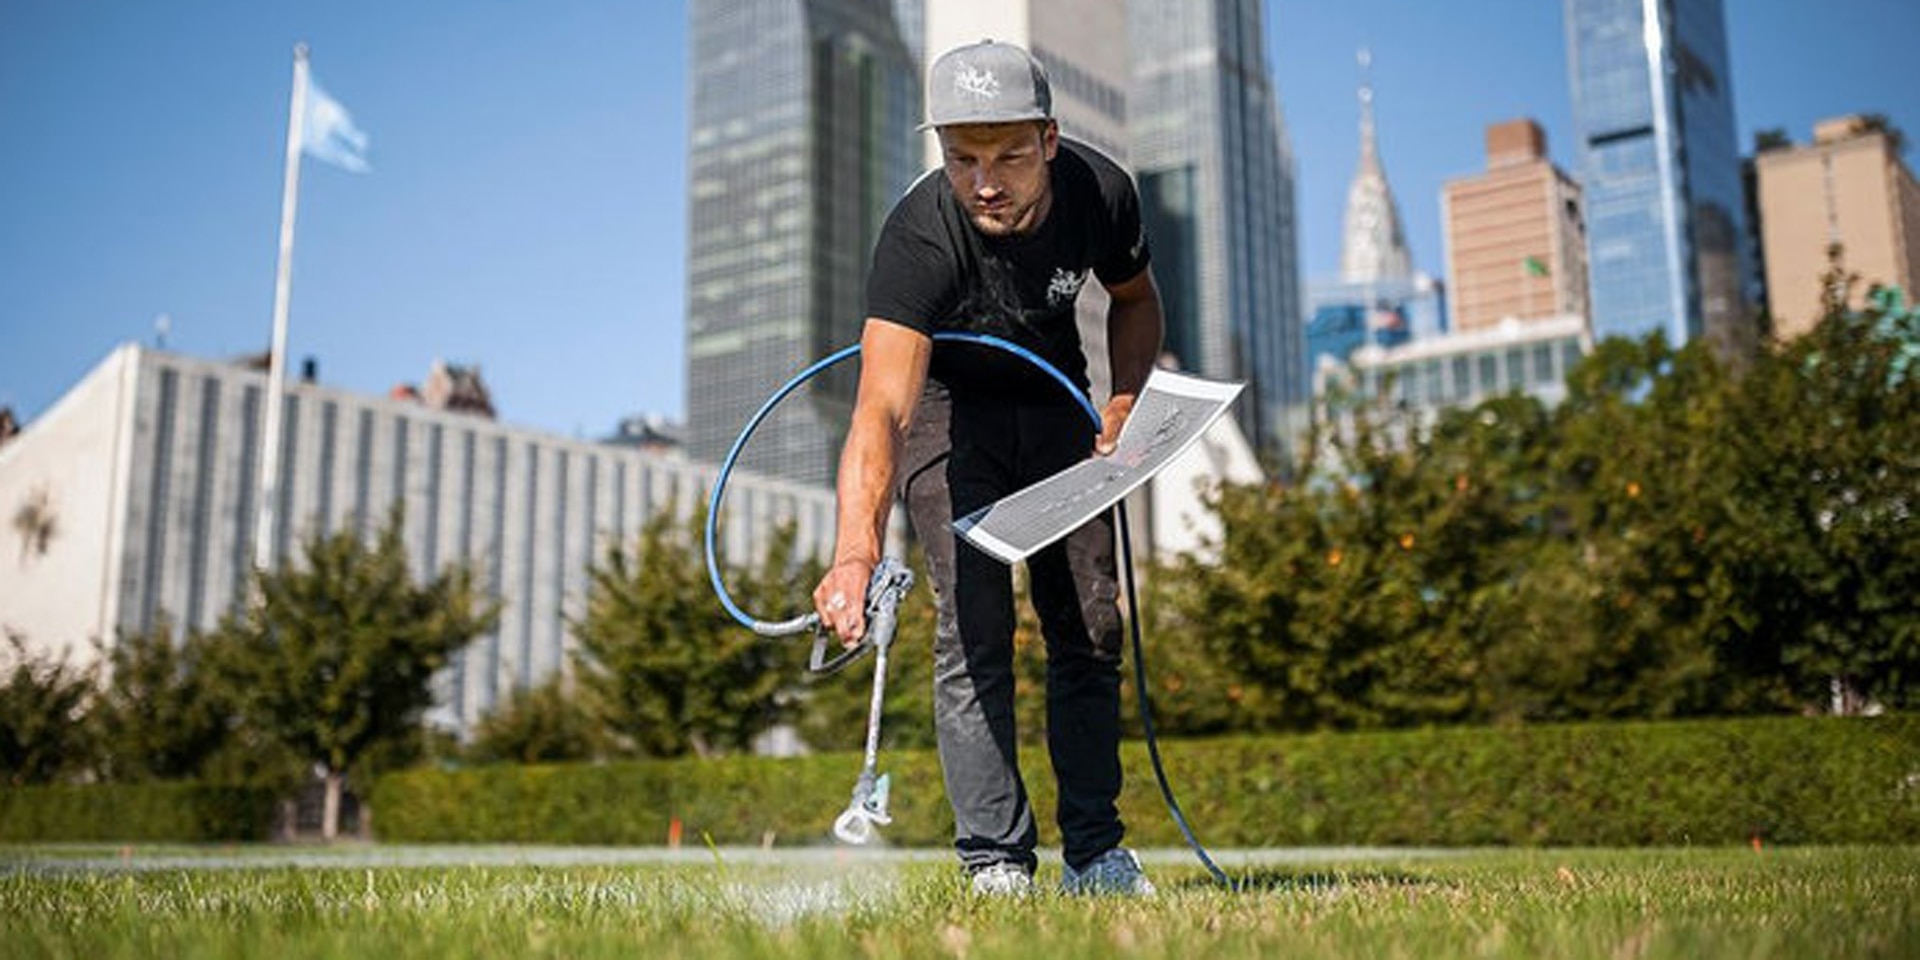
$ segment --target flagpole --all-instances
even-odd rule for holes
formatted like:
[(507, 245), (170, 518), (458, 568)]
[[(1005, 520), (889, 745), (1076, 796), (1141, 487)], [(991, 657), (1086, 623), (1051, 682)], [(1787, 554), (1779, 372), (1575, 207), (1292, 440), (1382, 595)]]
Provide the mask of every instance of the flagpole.
[(308, 49), (303, 42), (294, 47), (294, 71), (290, 108), (273, 316), (272, 344), (269, 357), (259, 491), (253, 560), (256, 570), (267, 573), (278, 561), (273, 554), (275, 518), (281, 492), (278, 488), (285, 369), (285, 357), (291, 282), (291, 266), (298, 193), (303, 124), (308, 85)]

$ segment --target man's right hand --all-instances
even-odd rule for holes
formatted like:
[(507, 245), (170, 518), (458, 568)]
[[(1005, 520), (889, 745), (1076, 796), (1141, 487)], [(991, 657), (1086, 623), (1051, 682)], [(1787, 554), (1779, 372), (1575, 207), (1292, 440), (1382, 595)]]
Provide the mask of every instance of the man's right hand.
[(865, 596), (881, 552), (899, 446), (906, 433), (923, 388), (931, 353), (931, 339), (926, 334), (883, 319), (870, 318), (863, 329), (861, 370), (856, 400), (836, 482), (838, 513), (833, 565), (814, 592), (815, 607), (823, 628), (838, 634), (846, 648), (854, 646), (865, 636)]
[(838, 560), (814, 590), (813, 599), (823, 628), (840, 636), (843, 647), (851, 648), (859, 642), (866, 630), (865, 615), (866, 594), (875, 564), (861, 559)]

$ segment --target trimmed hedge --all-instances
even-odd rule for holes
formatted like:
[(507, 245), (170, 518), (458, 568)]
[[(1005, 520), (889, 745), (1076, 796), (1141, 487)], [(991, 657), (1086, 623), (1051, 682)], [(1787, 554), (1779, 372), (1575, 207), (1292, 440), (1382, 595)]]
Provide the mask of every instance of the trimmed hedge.
[[(1920, 843), (1920, 715), (1865, 719), (1789, 718), (1448, 729), (1168, 742), (1161, 751), (1183, 809), (1204, 842), (1223, 847), (1309, 845), (1660, 845), (1745, 843), (1758, 836), (1773, 844)], [(778, 844), (822, 843), (845, 804), (860, 764), (857, 753), (791, 759), (743, 758), (401, 772), (380, 779), (371, 797), (382, 841), (661, 844), (678, 817), (685, 843), (758, 844), (770, 833)], [(945, 846), (953, 830), (936, 758), (931, 752), (883, 753), (881, 770), (891, 773), (894, 823), (882, 833), (895, 846)], [(1131, 743), (1123, 751), (1129, 779), (1120, 804), (1134, 845), (1168, 846), (1183, 842), (1160, 799), (1143, 744)], [(1043, 821), (1052, 815), (1054, 791), (1042, 748), (1028, 747), (1026, 777)], [(1043, 827), (1043, 842), (1057, 842), (1057, 833)]]
[[(1763, 840), (1789, 844), (1920, 843), (1920, 715), (1866, 719), (1793, 718), (1450, 729), (1167, 742), (1162, 752), (1183, 808), (1204, 842), (1221, 847), (1313, 845), (1716, 845)], [(660, 844), (677, 817), (686, 843), (758, 844), (769, 834), (782, 845), (821, 843), (846, 802), (860, 763), (858, 754), (829, 754), (793, 759), (745, 758), (406, 771), (381, 777), (370, 798), (380, 839), (390, 842)], [(0, 842), (213, 842), (266, 840), (271, 830), (278, 796), (258, 788), (168, 783), (0, 789)], [(952, 827), (936, 756), (926, 751), (893, 751), (882, 755), (882, 769), (893, 777), (891, 845), (938, 847), (950, 844)], [(1130, 776), (1120, 804), (1134, 845), (1175, 846), (1183, 841), (1161, 803), (1143, 744), (1128, 743), (1123, 758)], [(1044, 748), (1025, 749), (1028, 782), (1044, 824), (1055, 805)], [(1048, 823), (1042, 840), (1058, 842)]]
[(264, 788), (172, 782), (149, 784), (23, 787), (0, 790), (0, 842), (190, 842), (263, 841), (269, 838), (274, 819), (277, 794)]

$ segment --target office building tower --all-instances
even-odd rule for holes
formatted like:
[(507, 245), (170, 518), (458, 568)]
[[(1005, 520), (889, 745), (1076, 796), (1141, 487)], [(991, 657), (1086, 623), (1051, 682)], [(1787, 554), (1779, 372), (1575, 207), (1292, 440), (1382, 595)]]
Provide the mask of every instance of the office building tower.
[(1443, 187), (1442, 205), (1448, 280), (1454, 306), (1454, 329), (1460, 333), (1493, 326), (1510, 317), (1523, 320), (1588, 313), (1585, 229), (1580, 187), (1546, 158), (1545, 134), (1533, 120), (1519, 119), (1487, 128), (1487, 171), (1481, 174), (1451, 181)]
[[(887, 210), (920, 170), (912, 132), (919, 118), (919, 71), (902, 41), (888, 0), (694, 0), (691, 6), (692, 86), (687, 320), (688, 450), (693, 458), (718, 462), (764, 398), (811, 362), (857, 340), (864, 314), (864, 286), (871, 250)], [(846, 364), (794, 395), (758, 436), (742, 462), (743, 468), (804, 483), (826, 483), (834, 473), (855, 384), (853, 365)]]
[(1243, 433), (1263, 452), (1276, 453), (1290, 447), (1309, 391), (1303, 372), (1305, 348), (1296, 239), (1293, 160), (1279, 101), (1264, 54), (1264, 3), (1256, 0), (1137, 0), (1128, 5), (1134, 62), (1134, 88), (1128, 111), (1132, 157), (1167, 320), (1166, 346), (1184, 368), (1212, 378), (1244, 380), (1250, 388), (1234, 409)]
[(1340, 367), (1359, 346), (1391, 347), (1444, 334), (1448, 327), (1445, 284), (1414, 269), (1393, 193), (1380, 154), (1373, 110), (1374, 92), (1367, 74), (1371, 61), (1370, 53), (1363, 49), (1358, 56), (1362, 76), (1358, 94), (1360, 149), (1345, 213), (1339, 278), (1318, 280), (1310, 285), (1307, 298), (1311, 316), (1301, 368), (1302, 379), (1317, 394), (1324, 379), (1323, 369)]
[[(706, 502), (715, 468), (652, 450), (587, 442), (519, 428), (403, 392), (381, 397), (334, 389), (303, 380), (285, 387), (278, 497), (270, 543), (276, 567), (299, 561), (301, 543), (310, 536), (378, 530), (396, 503), (405, 509), (401, 533), (414, 575), (426, 579), (453, 563), (471, 564), (479, 592), (502, 603), (498, 626), (460, 651), (434, 680), (436, 703), (429, 719), (461, 731), (512, 694), (566, 669), (575, 643), (572, 621), (584, 613), (590, 571), (615, 544), (633, 547), (644, 524), (663, 513), (687, 519)], [(256, 368), (125, 346), (118, 349), (0, 451), (0, 505), (33, 505), (40, 532), (28, 543), (19, 523), (0, 531), (8, 571), (0, 577), (0, 632), (18, 633), (39, 650), (87, 655), (125, 630), (146, 632), (168, 621), (178, 630), (212, 631), (247, 595), (260, 493), (265, 374)], [(728, 558), (758, 558), (783, 524), (793, 523), (799, 551), (823, 559), (832, 549), (834, 506), (831, 490), (742, 475), (729, 488), (719, 546)]]
[(923, 69), (929, 61), (926, 50), (926, 12), (927, 0), (891, 0), (891, 7), (898, 31), (907, 50), (910, 61)]
[(1580, 175), (1586, 198), (1593, 335), (1638, 338), (1659, 330), (1676, 346), (1704, 336), (1724, 355), (1737, 355), (1750, 347), (1753, 327), (1744, 289), (1746, 276), (1742, 189), (1728, 50), (1721, 0), (1566, 0), (1566, 27)]
[(1802, 334), (1818, 323), (1825, 294), (1821, 282), (1830, 269), (1829, 248), (1838, 247), (1843, 266), (1863, 280), (1852, 292), (1852, 306), (1859, 307), (1869, 285), (1893, 285), (1911, 293), (1920, 281), (1920, 185), (1902, 160), (1889, 132), (1856, 115), (1818, 123), (1811, 144), (1765, 150), (1756, 155), (1757, 203), (1773, 332), (1783, 338)]
[(1379, 154), (1373, 111), (1374, 92), (1366, 75), (1371, 59), (1370, 52), (1363, 49), (1358, 55), (1363, 77), (1359, 92), (1360, 124), (1360, 154), (1355, 175), (1350, 185), (1343, 229), (1341, 280), (1347, 284), (1392, 283), (1412, 278), (1412, 258), (1407, 246), (1396, 203)]

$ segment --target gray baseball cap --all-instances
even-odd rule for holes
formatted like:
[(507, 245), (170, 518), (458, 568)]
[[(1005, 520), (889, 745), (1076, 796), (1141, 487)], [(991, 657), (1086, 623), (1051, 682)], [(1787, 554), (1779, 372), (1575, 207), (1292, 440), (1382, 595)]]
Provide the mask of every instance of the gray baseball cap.
[(920, 129), (959, 124), (1004, 123), (1052, 118), (1050, 85), (1043, 66), (1022, 47), (986, 39), (978, 43), (957, 47), (939, 56), (930, 69), (927, 90), (928, 120)]

